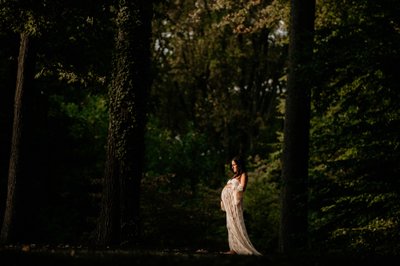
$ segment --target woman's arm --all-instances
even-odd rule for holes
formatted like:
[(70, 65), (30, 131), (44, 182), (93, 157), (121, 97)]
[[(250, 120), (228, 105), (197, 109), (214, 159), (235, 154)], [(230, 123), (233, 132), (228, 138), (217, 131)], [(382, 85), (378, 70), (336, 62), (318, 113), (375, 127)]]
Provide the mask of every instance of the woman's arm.
[(237, 205), (241, 202), (243, 198), (243, 194), (246, 187), (247, 180), (247, 176), (244, 172), (240, 177), (239, 180), (239, 184), (235, 187), (234, 196), (234, 201), (235, 205)]
[(247, 182), (247, 174), (243, 173), (240, 177), (238, 189), (239, 191), (243, 191), (244, 192), (246, 188)]

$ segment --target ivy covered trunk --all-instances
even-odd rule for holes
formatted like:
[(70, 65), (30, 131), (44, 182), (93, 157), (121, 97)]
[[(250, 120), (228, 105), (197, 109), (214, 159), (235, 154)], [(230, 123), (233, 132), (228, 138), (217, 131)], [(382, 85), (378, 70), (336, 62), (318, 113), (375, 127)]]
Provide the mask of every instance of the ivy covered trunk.
[(119, 3), (119, 10), (116, 22), (117, 26), (116, 43), (112, 78), (109, 89), (109, 121), (106, 164), (104, 176), (104, 186), (102, 208), (98, 226), (97, 243), (101, 245), (128, 243), (136, 243), (139, 236), (139, 212), (140, 186), (143, 170), (145, 113), (148, 92), (151, 84), (150, 65), (150, 49), (152, 6), (151, 1), (121, 1)]
[(290, 32), (289, 55), (289, 67), (284, 128), (284, 141), (282, 161), (281, 216), (280, 241), (280, 250), (285, 253), (307, 248), (307, 230), (308, 226), (307, 217), (307, 190), (309, 147), (310, 101), (311, 79), (313, 75), (311, 71), (312, 51), (315, 8), (315, 0), (299, 1), (301, 0), (291, 0)]

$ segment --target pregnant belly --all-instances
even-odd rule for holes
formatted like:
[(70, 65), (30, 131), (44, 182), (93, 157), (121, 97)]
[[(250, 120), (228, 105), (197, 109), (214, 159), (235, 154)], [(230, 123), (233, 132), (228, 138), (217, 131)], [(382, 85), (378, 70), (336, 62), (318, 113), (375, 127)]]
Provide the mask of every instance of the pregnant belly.
[(221, 198), (223, 201), (228, 200), (229, 200), (231, 192), (231, 189), (226, 187), (222, 190), (221, 194)]

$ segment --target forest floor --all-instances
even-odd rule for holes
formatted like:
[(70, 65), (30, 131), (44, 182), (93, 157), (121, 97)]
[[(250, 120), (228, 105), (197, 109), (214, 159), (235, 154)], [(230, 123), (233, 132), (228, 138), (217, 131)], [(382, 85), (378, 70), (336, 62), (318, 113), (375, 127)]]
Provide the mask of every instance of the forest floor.
[(300, 255), (289, 257), (276, 254), (269, 254), (261, 256), (252, 256), (226, 255), (216, 251), (198, 250), (177, 250), (179, 249), (165, 250), (113, 249), (99, 249), (78, 247), (62, 246), (50, 247), (52, 246), (21, 245), (19, 246), (0, 246), (0, 266), (7, 266), (37, 265), (44, 266), (50, 265), (55, 266), (71, 265), (72, 266), (90, 266), (94, 265), (99, 266), (152, 265), (172, 265), (176, 266), (187, 265), (211, 266), (215, 265), (256, 266), (260, 265), (283, 266), (300, 266), (304, 265), (311, 266), (343, 266), (347, 265), (356, 266), (377, 265), (382, 266), (399, 265), (399, 258), (383, 256), (368, 256), (342, 255), (338, 254), (334, 255), (315, 255), (317, 254)]

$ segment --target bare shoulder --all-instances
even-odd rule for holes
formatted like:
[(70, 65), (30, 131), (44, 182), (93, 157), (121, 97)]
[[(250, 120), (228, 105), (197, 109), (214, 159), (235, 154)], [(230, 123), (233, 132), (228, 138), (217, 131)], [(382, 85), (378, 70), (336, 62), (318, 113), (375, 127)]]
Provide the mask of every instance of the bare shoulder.
[(239, 181), (244, 182), (242, 181), (247, 181), (247, 177), (248, 179), (247, 174), (248, 173), (242, 173), (239, 178)]

